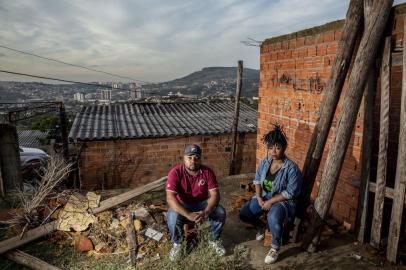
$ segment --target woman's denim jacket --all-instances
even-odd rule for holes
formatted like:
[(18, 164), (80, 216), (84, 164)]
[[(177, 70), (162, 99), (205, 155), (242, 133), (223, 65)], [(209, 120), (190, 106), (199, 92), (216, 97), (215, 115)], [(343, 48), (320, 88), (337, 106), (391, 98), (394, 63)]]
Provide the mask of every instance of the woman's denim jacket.
[[(302, 178), (301, 173), (297, 165), (292, 161), (285, 156), (284, 158), (285, 160), (273, 183), (271, 192), (265, 193), (267, 192), (263, 191), (262, 196), (268, 199), (277, 194), (282, 194), (286, 198), (288, 203), (295, 208), (296, 200), (299, 195), (301, 190)], [(253, 183), (256, 184), (262, 185), (270, 166), (272, 162), (272, 158), (268, 157), (263, 159), (259, 165)]]

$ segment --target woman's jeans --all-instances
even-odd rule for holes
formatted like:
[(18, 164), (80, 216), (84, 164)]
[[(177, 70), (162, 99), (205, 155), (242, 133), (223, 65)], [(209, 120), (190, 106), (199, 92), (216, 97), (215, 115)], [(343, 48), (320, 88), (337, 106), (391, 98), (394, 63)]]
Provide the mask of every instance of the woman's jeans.
[[(171, 237), (172, 242), (178, 244), (182, 243), (183, 237), (183, 224), (188, 223), (192, 223), (187, 218), (174, 211), (173, 209), (169, 208), (167, 214), (167, 223), (168, 227)], [(226, 216), (226, 212), (224, 208), (219, 204), (218, 204), (210, 214), (208, 217), (208, 219), (211, 225), (211, 236), (213, 240), (218, 240), (222, 231), (223, 227), (225, 223)], [(207, 205), (207, 200), (202, 202), (195, 205), (182, 204), (189, 212), (194, 212), (201, 211), (205, 209)]]
[[(273, 204), (271, 208), (267, 214), (267, 219), (270, 230), (272, 234), (272, 248), (277, 249), (280, 247), (283, 233), (283, 224), (286, 219), (290, 220), (294, 215), (294, 207), (286, 201)], [(255, 226), (260, 226), (261, 222), (260, 223), (259, 217), (264, 213), (258, 202), (256, 197), (253, 197), (250, 201), (246, 202), (240, 211), (240, 219), (244, 222), (251, 224)]]

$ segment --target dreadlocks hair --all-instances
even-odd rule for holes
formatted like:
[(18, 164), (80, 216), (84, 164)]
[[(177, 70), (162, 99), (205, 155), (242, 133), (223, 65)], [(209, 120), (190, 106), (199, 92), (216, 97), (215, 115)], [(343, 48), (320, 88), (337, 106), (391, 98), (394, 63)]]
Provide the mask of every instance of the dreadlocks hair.
[(263, 136), (262, 140), (264, 144), (268, 147), (275, 145), (279, 145), (284, 148), (286, 148), (287, 144), (287, 138), (285, 133), (283, 130), (281, 125), (277, 123), (271, 125), (273, 125), (273, 130), (270, 131)]

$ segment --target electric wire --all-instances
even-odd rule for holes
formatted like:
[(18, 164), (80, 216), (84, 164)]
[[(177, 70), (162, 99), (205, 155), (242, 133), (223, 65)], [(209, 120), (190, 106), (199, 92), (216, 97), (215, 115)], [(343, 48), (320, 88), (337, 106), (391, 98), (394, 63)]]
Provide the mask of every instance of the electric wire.
[(120, 78), (127, 79), (147, 84), (154, 84), (151, 82), (149, 82), (141, 80), (126, 76), (124, 76), (108, 72), (99, 70), (76, 64), (74, 64), (66, 62), (60, 60), (42, 56), (32, 53), (16, 49), (3, 45), (0, 44), (0, 48), (2, 48), (16, 52), (32, 56), (46, 60), (70, 66), (84, 69), (95, 72), (102, 73), (107, 75), (114, 76)]
[(127, 91), (131, 91), (130, 89), (126, 89), (118, 87), (114, 87), (100, 84), (91, 83), (81, 82), (70, 80), (55, 78), (43, 76), (36, 75), (18, 72), (11, 71), (7, 70), (0, 70), (1, 73), (4, 73), (16, 75), (30, 77), (42, 79), (57, 81), (62, 82), (78, 84), (90, 86), (96, 86), (96, 87), (112, 89)]

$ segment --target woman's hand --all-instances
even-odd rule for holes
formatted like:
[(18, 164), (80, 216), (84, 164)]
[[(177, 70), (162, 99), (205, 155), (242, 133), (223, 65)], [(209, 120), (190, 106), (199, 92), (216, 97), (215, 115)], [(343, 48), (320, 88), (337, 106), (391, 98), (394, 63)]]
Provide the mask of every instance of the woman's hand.
[(270, 210), (270, 209), (272, 206), (272, 202), (269, 198), (269, 200), (267, 200), (263, 203), (262, 208), (264, 210)]
[(263, 201), (262, 197), (257, 196), (257, 200), (260, 207), (262, 208), (264, 204), (264, 199)]

